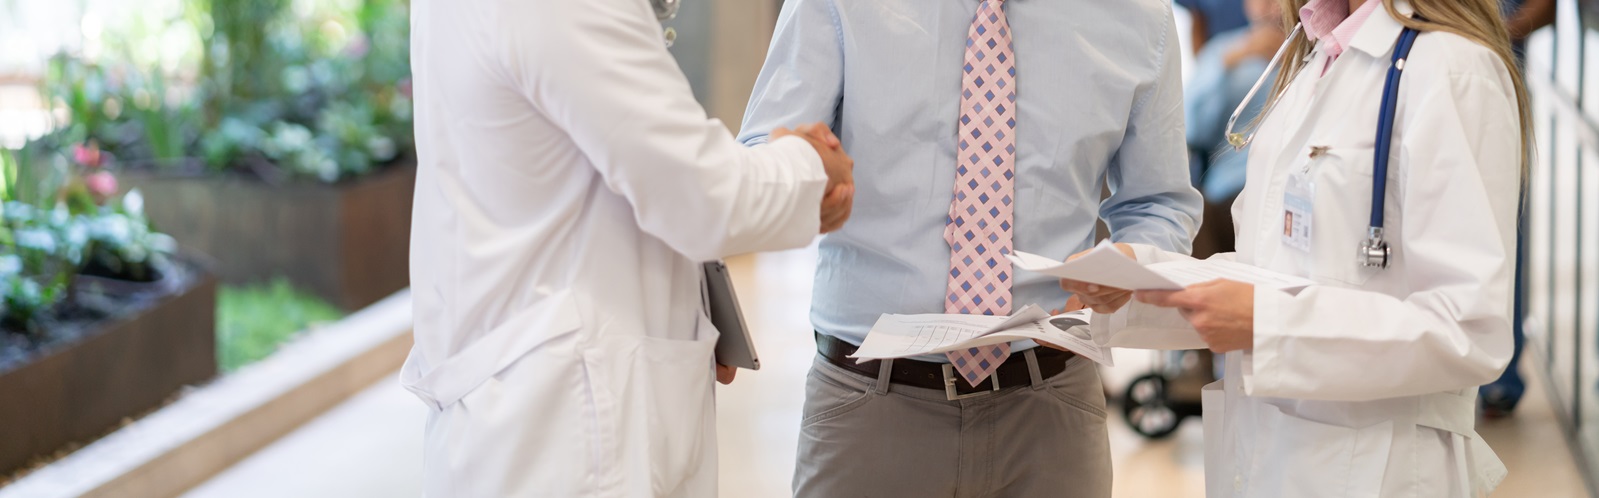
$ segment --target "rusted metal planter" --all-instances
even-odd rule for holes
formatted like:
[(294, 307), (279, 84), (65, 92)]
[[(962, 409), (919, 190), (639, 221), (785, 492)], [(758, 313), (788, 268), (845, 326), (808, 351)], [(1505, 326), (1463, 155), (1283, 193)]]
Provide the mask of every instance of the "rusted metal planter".
[(145, 192), (146, 210), (157, 229), (174, 237), (189, 249), (209, 255), (217, 261), (217, 274), (224, 283), (254, 283), (280, 276), (348, 311), (359, 309), (408, 286), (408, 255), (412, 197), (415, 187), (416, 165), (408, 158), (365, 177), (330, 185), (306, 181), (273, 186), (255, 179), (223, 175), (193, 175), (131, 174), (123, 181)]
[[(16, 470), (35, 458), (48, 455), (73, 442), (87, 442), (115, 428), (122, 420), (156, 408), (186, 385), (200, 384), (216, 376), (215, 316), (216, 278), (190, 259), (179, 258), (178, 269), (163, 282), (143, 285), (136, 295), (116, 298), (117, 308), (100, 319), (67, 321), (46, 332), (51, 338), (25, 356), (0, 363), (0, 476)], [(74, 286), (90, 285), (85, 278)]]

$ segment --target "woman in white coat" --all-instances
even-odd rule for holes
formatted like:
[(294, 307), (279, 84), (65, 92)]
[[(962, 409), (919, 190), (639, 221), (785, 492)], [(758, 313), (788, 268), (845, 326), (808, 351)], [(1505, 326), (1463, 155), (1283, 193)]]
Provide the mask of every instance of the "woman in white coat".
[(718, 334), (702, 312), (700, 262), (738, 253), (798, 247), (845, 222), (852, 197), (851, 164), (824, 127), (751, 149), (740, 145), (720, 122), (707, 118), (663, 42), (661, 26), (646, 0), (412, 0), (412, 43), (419, 165), (412, 237), (411, 272), (416, 344), (401, 373), (402, 384), (429, 405), (422, 478), (427, 497), (715, 497), (716, 449), (712, 392), (713, 346)]
[[(1211, 497), (1467, 497), (1489, 493), (1505, 475), (1505, 468), (1474, 431), (1474, 387), (1495, 379), (1511, 356), (1511, 295), (1519, 189), (1526, 174), (1526, 102), (1496, 2), (1486, 0), (1286, 0), (1284, 14), (1308, 35), (1289, 40), (1272, 108), (1261, 121), (1249, 152), (1247, 185), (1233, 207), (1238, 252), (1218, 256), (1314, 280), (1316, 284), (1292, 294), (1221, 280), (1174, 292), (1130, 292), (1068, 281), (1061, 284), (1101, 314), (1094, 318), (1120, 335), (1193, 329), (1211, 350), (1226, 353), (1225, 377), (1203, 391), (1207, 494)], [(1405, 26), (1421, 32), (1402, 66), (1383, 211), (1390, 260), (1386, 268), (1366, 267), (1356, 255), (1367, 237), (1379, 106), (1397, 40)], [(1144, 264), (1187, 257), (1134, 245), (1120, 248)]]

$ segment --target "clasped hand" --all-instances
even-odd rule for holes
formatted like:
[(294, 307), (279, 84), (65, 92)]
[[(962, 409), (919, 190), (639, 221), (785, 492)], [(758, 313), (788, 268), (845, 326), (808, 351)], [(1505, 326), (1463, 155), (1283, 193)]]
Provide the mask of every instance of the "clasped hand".
[[(1137, 292), (1062, 278), (1059, 285), (1096, 313), (1108, 314), (1117, 312), (1132, 300), (1159, 307), (1176, 309), (1186, 319), (1212, 351), (1220, 353), (1253, 348), (1253, 321), (1254, 285), (1228, 280), (1219, 280), (1193, 285), (1178, 291), (1145, 290)], [(1116, 243), (1116, 248), (1130, 258), (1137, 258), (1129, 245)], [(1082, 256), (1085, 251), (1069, 257), (1068, 261)]]
[[(799, 126), (792, 130), (785, 128), (778, 128), (769, 135), (773, 140), (787, 136), (796, 136), (810, 143), (821, 158), (828, 178), (828, 184), (821, 203), (820, 233), (828, 233), (840, 229), (852, 213), (854, 188), (853, 179), (853, 161), (842, 149), (840, 139), (823, 123), (814, 123)], [(717, 381), (725, 385), (735, 381), (737, 368), (720, 364), (716, 364), (715, 374)]]
[(791, 130), (787, 128), (776, 128), (769, 136), (773, 140), (787, 136), (796, 136), (804, 139), (812, 145), (821, 158), (828, 177), (826, 192), (821, 202), (821, 226), (820, 233), (828, 233), (841, 228), (848, 219), (852, 211), (854, 189), (853, 176), (853, 160), (842, 149), (838, 137), (823, 123), (813, 123), (799, 126)]

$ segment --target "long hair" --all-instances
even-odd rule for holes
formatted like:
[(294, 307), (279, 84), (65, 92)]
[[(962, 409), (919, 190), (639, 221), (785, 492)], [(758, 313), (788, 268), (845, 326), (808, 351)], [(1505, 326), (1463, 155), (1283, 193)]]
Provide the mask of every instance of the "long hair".
[[(1511, 77), (1517, 102), (1521, 134), (1520, 175), (1523, 192), (1529, 180), (1532, 144), (1530, 103), (1525, 82), (1512, 49), (1508, 32), (1497, 0), (1408, 0), (1418, 17), (1406, 17), (1395, 7), (1395, 0), (1380, 0), (1390, 16), (1405, 26), (1422, 32), (1437, 31), (1452, 33), (1489, 48), (1501, 59)], [(1291, 40), (1282, 62), (1283, 68), (1273, 86), (1272, 99), (1280, 98), (1290, 82), (1290, 76), (1297, 73), (1314, 44), (1307, 37), (1299, 36)], [(1300, 22), (1299, 11), (1310, 0), (1280, 0), (1286, 25), (1290, 28)]]

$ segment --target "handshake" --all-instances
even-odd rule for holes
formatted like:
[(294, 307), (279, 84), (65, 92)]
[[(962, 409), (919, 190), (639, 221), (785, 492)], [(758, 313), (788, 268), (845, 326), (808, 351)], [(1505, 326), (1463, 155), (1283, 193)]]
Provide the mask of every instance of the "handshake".
[(821, 123), (814, 123), (799, 126), (791, 130), (787, 128), (780, 128), (773, 130), (769, 137), (773, 140), (787, 136), (796, 136), (810, 142), (822, 160), (828, 179), (827, 187), (821, 203), (820, 222), (820, 233), (827, 233), (840, 229), (848, 219), (852, 211), (854, 189), (853, 178), (853, 160), (842, 150), (840, 141), (827, 126)]

